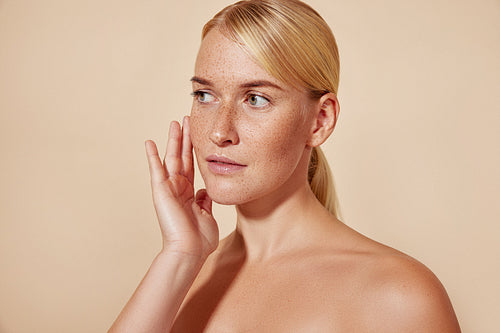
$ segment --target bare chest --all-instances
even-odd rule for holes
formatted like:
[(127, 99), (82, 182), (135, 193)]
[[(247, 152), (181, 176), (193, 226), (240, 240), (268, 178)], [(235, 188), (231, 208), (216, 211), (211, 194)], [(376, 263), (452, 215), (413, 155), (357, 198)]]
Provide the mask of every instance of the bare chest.
[(332, 275), (312, 268), (299, 265), (298, 267), (270, 267), (266, 269), (251, 270), (230, 268), (225, 271), (214, 272), (210, 277), (197, 281), (184, 301), (174, 325), (173, 332), (312, 332), (339, 331), (351, 311), (348, 310), (355, 307), (357, 302), (355, 287), (346, 281), (343, 274), (336, 274), (332, 282)]

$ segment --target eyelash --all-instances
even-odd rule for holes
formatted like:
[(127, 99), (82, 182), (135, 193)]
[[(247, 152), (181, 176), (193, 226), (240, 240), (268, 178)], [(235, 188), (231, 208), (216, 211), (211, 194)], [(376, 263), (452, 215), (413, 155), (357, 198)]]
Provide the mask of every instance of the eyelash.
[(198, 90), (193, 92), (192, 91), (191, 96), (194, 98), (198, 98), (203, 94), (209, 94), (209, 93), (205, 91)]
[[(265, 107), (269, 104), (271, 103), (269, 98), (266, 97), (259, 94), (254, 94), (250, 93), (246, 95), (246, 97), (245, 101), (249, 103), (253, 107), (261, 108)], [(249, 99), (252, 97), (259, 97), (267, 101), (266, 102), (263, 106), (258, 106), (252, 105), (249, 101)]]
[[(271, 100), (267, 97), (264, 96), (260, 94), (252, 93), (248, 92), (250, 93), (247, 93), (245, 98), (245, 102), (248, 102), (249, 98), (252, 97), (259, 97), (264, 99), (268, 102), (264, 105), (259, 107), (260, 106), (256, 106), (252, 105), (252, 107), (261, 108), (265, 107), (270, 104), (271, 104)], [(209, 102), (204, 102), (199, 100), (200, 96), (203, 94), (207, 94), (213, 96), (213, 95), (205, 91), (201, 90), (197, 90), (191, 93), (191, 97), (192, 96), (197, 99), (200, 103), (207, 103)]]
[[(216, 98), (215, 97), (215, 96), (210, 93), (206, 91), (201, 90), (197, 90), (192, 93), (191, 94), (196, 101), (197, 102), (203, 105), (204, 104), (209, 104), (214, 102)], [(208, 99), (206, 98), (212, 99), (210, 100), (202, 100), (201, 99), (202, 94), (204, 97), (204, 99)]]

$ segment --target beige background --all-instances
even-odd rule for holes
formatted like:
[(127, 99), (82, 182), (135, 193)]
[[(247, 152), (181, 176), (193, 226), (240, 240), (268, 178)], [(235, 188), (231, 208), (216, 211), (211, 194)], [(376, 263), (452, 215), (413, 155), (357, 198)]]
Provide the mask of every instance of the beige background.
[[(190, 77), (203, 23), (230, 1), (102, 0), (71, 1), (65, 0), (0, 0), (0, 332), (103, 332), (109, 327), (142, 277), (161, 243), (150, 197), (149, 180), (143, 142), (150, 137), (164, 147), (168, 122), (190, 112)], [(337, 129), (325, 147), (336, 181), (345, 222), (365, 234), (405, 252), (427, 264), (447, 287), (464, 332), (498, 332), (500, 285), (499, 206), (500, 4), (499, 0), (432, 0), (342, 1), (310, 0), (311, 4), (328, 20), (338, 40), (341, 56), (340, 117)], [(215, 208), (223, 237), (234, 227), (234, 214), (231, 207)]]

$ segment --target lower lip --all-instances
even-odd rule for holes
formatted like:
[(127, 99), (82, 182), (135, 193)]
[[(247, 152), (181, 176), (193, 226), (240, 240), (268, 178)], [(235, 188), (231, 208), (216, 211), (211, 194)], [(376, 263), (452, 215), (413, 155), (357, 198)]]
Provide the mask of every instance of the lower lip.
[(243, 165), (231, 164), (216, 162), (210, 161), (212, 162), (208, 162), (208, 168), (213, 172), (217, 174), (231, 174), (239, 171), (245, 168), (247, 166)]

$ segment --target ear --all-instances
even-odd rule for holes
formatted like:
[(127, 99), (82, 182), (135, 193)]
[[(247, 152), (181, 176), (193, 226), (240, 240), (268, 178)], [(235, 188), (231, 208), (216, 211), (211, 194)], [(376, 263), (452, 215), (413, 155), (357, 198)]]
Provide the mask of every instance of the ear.
[(334, 129), (339, 115), (340, 109), (339, 103), (335, 94), (331, 93), (323, 94), (316, 105), (312, 127), (311, 135), (308, 144), (311, 147), (316, 147), (321, 145), (330, 136)]

